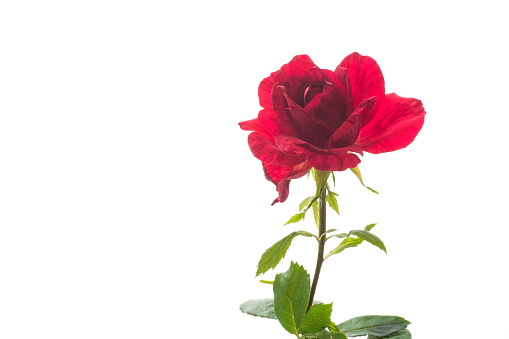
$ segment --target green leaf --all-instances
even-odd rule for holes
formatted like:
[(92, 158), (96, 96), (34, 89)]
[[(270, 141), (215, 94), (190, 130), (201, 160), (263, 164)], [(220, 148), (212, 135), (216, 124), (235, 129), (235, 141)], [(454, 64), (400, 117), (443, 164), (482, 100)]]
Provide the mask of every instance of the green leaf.
[(334, 322), (330, 321), (329, 325), (328, 326), (329, 331), (333, 333), (339, 333), (341, 332), (337, 326)]
[(378, 223), (375, 223), (367, 225), (364, 229), (366, 231), (371, 231), (377, 224)]
[(357, 177), (363, 186), (365, 187), (374, 193), (379, 194), (377, 191), (369, 187), (365, 186), (365, 183), (364, 185), (363, 180), (360, 171), (358, 167), (354, 167), (356, 168), (350, 168), (352, 171)]
[(399, 331), (391, 335), (383, 337), (378, 337), (371, 335), (368, 336), (367, 339), (410, 339), (412, 338), (411, 334), (406, 328), (405, 330)]
[(304, 210), (315, 197), (313, 196), (312, 196), (305, 198), (299, 205), (299, 211), (300, 211)]
[(331, 332), (332, 338), (333, 339), (347, 339), (346, 335), (340, 332), (333, 332), (332, 334)]
[(296, 263), (292, 262), (287, 272), (281, 273), (276, 275), (273, 286), (274, 296), (274, 308), (275, 314), (284, 329), (293, 334), (298, 335), (298, 331), (301, 326), (306, 311), (310, 293), (310, 277), (304, 268)]
[(319, 219), (318, 202), (316, 201), (312, 204), (313, 214), (316, 226), (319, 227)]
[(261, 299), (251, 300), (247, 301), (240, 305), (240, 310), (245, 313), (255, 316), (273, 319), (277, 319), (275, 315), (274, 308), (274, 301), (273, 297), (268, 299)]
[(264, 280), (260, 280), (261, 283), (268, 284), (273, 284), (273, 281)]
[(301, 212), (291, 217), (288, 222), (285, 223), (285, 225), (292, 223), (295, 223), (300, 221), (304, 219), (305, 213), (306, 212)]
[(378, 337), (385, 337), (401, 330), (405, 329), (410, 322), (401, 317), (393, 316), (389, 316), (369, 315), (367, 316), (362, 316), (350, 319), (338, 325), (339, 329), (348, 337), (351, 337), (367, 335), (372, 335)]
[(270, 269), (275, 268), (278, 264), (284, 257), (292, 242), (295, 237), (300, 235), (308, 237), (313, 237), (314, 235), (308, 232), (304, 231), (297, 231), (291, 233), (282, 239), (277, 242), (265, 251), (262, 255), (260, 261), (259, 259), (256, 275), (257, 276), (268, 271)]
[(366, 186), (367, 189), (376, 194), (379, 194), (379, 192), (371, 188)]
[(329, 205), (338, 215), (340, 214), (339, 212), (337, 200), (333, 192), (329, 191), (327, 193), (326, 200)]
[(332, 255), (337, 254), (348, 248), (357, 246), (363, 242), (363, 239), (359, 238), (345, 238), (337, 247), (328, 254), (323, 258), (325, 259)]
[(387, 252), (384, 243), (382, 242), (380, 238), (373, 234), (368, 231), (362, 230), (353, 230), (348, 233), (355, 235), (364, 240), (379, 248), (385, 252), (386, 254)]
[(321, 332), (314, 334), (305, 335), (301, 338), (310, 339), (345, 339), (347, 338), (343, 333), (339, 332), (330, 332), (326, 330), (322, 330)]
[(332, 309), (332, 303), (328, 304), (317, 304), (313, 305), (310, 309), (305, 315), (303, 319), (302, 323), (299, 329), (298, 329), (300, 334), (304, 334), (315, 333), (320, 331), (329, 325)]

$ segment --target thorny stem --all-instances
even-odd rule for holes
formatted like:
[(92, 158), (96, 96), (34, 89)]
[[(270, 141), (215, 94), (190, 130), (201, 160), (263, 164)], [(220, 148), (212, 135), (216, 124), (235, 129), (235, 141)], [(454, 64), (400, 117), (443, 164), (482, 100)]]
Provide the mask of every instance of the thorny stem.
[(326, 231), (326, 199), (327, 189), (325, 184), (320, 194), (319, 207), (319, 230), (318, 237), (319, 241), (317, 261), (315, 271), (311, 288), (309, 301), (307, 309), (308, 312), (313, 303), (314, 296), (318, 281), (321, 269), (322, 264), (324, 260), (323, 258), (324, 254), (324, 247), (326, 240), (324, 235)]

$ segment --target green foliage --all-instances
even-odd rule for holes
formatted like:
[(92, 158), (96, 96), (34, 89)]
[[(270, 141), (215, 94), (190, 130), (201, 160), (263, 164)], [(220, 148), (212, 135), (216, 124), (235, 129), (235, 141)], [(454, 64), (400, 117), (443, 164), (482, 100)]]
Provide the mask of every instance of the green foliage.
[(354, 167), (356, 168), (350, 168), (351, 170), (357, 177), (363, 186), (370, 190), (370, 191), (374, 193), (379, 194), (377, 191), (369, 187), (365, 186), (365, 184), (363, 182), (362, 176), (358, 167)]
[(268, 299), (263, 299), (251, 300), (247, 301), (240, 305), (240, 310), (245, 313), (255, 316), (273, 319), (277, 319), (275, 315), (274, 308), (274, 301), (273, 297)]
[[(351, 230), (348, 234), (344, 233), (331, 235), (327, 239), (334, 237), (345, 238), (339, 245), (325, 256), (324, 260), (332, 255), (337, 254), (341, 252), (347, 248), (354, 247), (358, 246), (365, 240), (370, 243), (387, 253), (385, 246), (381, 239), (376, 236), (369, 231), (374, 228), (378, 224), (374, 223), (366, 226), (364, 230)], [(350, 237), (350, 235), (354, 235), (357, 237)]]
[(348, 248), (357, 246), (363, 242), (363, 239), (359, 238), (345, 238), (339, 245), (323, 258), (325, 259), (332, 255), (337, 254)]
[(320, 195), (322, 189), (323, 189), (327, 182), (327, 180), (331, 172), (329, 171), (323, 171), (315, 169), (315, 176), (314, 176), (316, 183), (317, 190), (315, 195), (318, 196)]
[(264, 280), (260, 280), (261, 283), (268, 284), (273, 284), (273, 281)]
[(379, 194), (379, 192), (371, 188), (366, 186), (367, 189), (376, 194)]
[(292, 262), (288, 271), (276, 275), (273, 286), (274, 296), (274, 308), (275, 314), (284, 329), (293, 334), (298, 336), (306, 311), (310, 293), (310, 278), (305, 269), (296, 263)]
[(365, 226), (364, 230), (367, 231), (371, 231), (377, 224), (378, 223), (374, 223), (372, 224), (368, 224), (370, 225)]
[(340, 214), (339, 212), (338, 203), (336, 198), (337, 194), (329, 190), (328, 190), (326, 198), (326, 200), (328, 204), (338, 215)]
[(366, 230), (353, 230), (349, 233), (355, 235), (360, 238), (363, 239), (387, 253), (384, 243), (382, 242), (380, 238)]
[(324, 329), (318, 333), (314, 334), (308, 334), (301, 337), (304, 339), (345, 339), (347, 338), (343, 333), (339, 332), (329, 331)]
[(383, 337), (378, 337), (371, 335), (368, 336), (367, 339), (410, 339), (412, 338), (411, 334), (406, 328), (405, 330), (399, 331), (391, 335)]
[(318, 203), (316, 200), (312, 205), (313, 213), (316, 226), (319, 227), (319, 218)]
[(278, 264), (284, 257), (292, 242), (294, 238), (300, 235), (308, 237), (314, 237), (314, 235), (308, 232), (304, 231), (297, 231), (291, 233), (277, 242), (269, 248), (262, 254), (261, 258), (258, 263), (258, 268), (256, 274), (256, 276), (266, 272), (270, 269), (275, 268)]
[(305, 315), (298, 333), (303, 334), (316, 333), (323, 329), (330, 323), (330, 319), (332, 310), (332, 303), (328, 304), (317, 304), (313, 305), (310, 309)]
[(297, 214), (296, 214), (289, 219), (290, 220), (286, 222), (285, 225), (292, 223), (295, 223), (300, 221), (304, 219), (305, 215), (305, 211)]
[[(386, 337), (401, 330), (405, 329), (410, 322), (401, 317), (393, 316), (389, 316), (370, 315), (366, 316), (362, 316), (350, 319), (338, 325), (338, 327), (347, 337), (351, 337), (367, 335), (378, 337)], [(402, 337), (397, 339), (403, 339)]]
[(310, 196), (306, 198), (299, 204), (299, 211), (301, 211), (308, 207), (308, 206), (315, 197), (314, 196)]
[(296, 263), (292, 262), (288, 271), (277, 275), (276, 276), (273, 287), (274, 293), (274, 305), (275, 315), (285, 330), (298, 336), (299, 334), (310, 335), (314, 335), (321, 330), (328, 326), (331, 322), (330, 318), (332, 310), (332, 304), (325, 304), (318, 302), (314, 302), (308, 313), (306, 313), (310, 292), (310, 277), (304, 268)]

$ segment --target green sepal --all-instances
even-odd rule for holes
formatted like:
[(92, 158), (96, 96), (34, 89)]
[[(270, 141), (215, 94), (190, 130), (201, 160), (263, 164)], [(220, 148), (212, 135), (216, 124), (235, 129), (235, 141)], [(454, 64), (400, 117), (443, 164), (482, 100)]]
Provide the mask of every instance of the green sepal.
[(308, 232), (304, 231), (297, 231), (291, 233), (277, 242), (266, 250), (262, 255), (258, 263), (256, 275), (257, 276), (268, 271), (270, 269), (274, 269), (278, 264), (284, 257), (292, 242), (294, 238), (300, 235), (308, 237), (315, 237), (314, 235)]
[(367, 339), (411, 339), (412, 337), (410, 331), (406, 329), (404, 329), (404, 330), (396, 332), (388, 336), (383, 337), (379, 337), (371, 335), (368, 336)]
[(336, 198), (337, 194), (329, 190), (328, 190), (326, 198), (326, 200), (328, 204), (338, 215), (340, 214), (339, 212), (338, 203)]
[(274, 298), (269, 298), (267, 299), (263, 299), (249, 300), (240, 305), (240, 310), (245, 313), (255, 316), (273, 319), (277, 319), (275, 315), (274, 308)]
[(363, 186), (370, 190), (370, 191), (374, 193), (379, 194), (377, 191), (371, 188), (366, 186), (363, 182), (362, 176), (358, 167), (358, 166), (354, 168), (350, 168), (353, 173), (355, 174)]
[(316, 226), (319, 227), (319, 218), (318, 203), (316, 200), (314, 203), (313, 201), (312, 207), (314, 219)]
[(335, 177), (334, 172), (331, 172), (332, 180), (333, 178), (333, 184), (335, 188)]
[(381, 239), (376, 236), (368, 231), (364, 230), (353, 230), (348, 233), (355, 235), (360, 238), (367, 241), (368, 242), (384, 251), (386, 254), (387, 252), (385, 246)]
[(331, 172), (329, 171), (323, 171), (315, 169), (315, 176), (316, 186), (317, 188), (315, 196), (319, 196), (322, 190), (325, 186), (327, 182), (327, 180)]
[(350, 319), (336, 326), (348, 337), (371, 335), (377, 337), (386, 337), (401, 330), (405, 329), (410, 322), (401, 317), (393, 316), (367, 315), (369, 316), (362, 316)]
[(330, 324), (330, 319), (332, 311), (332, 303), (328, 304), (317, 304), (313, 305), (305, 315), (302, 321), (301, 327), (299, 329), (299, 334), (307, 334), (319, 332)]
[(301, 327), (306, 311), (310, 293), (310, 277), (304, 268), (296, 263), (291, 262), (289, 270), (285, 272), (276, 275), (273, 286), (274, 296), (274, 308), (275, 314), (284, 329), (290, 333), (299, 336), (299, 331)]
[(370, 225), (365, 226), (364, 230), (367, 231), (371, 231), (377, 224), (378, 223), (374, 223), (372, 224), (368, 224)]
[(363, 239), (359, 238), (350, 238), (348, 237), (343, 240), (337, 247), (327, 254), (324, 258), (325, 259), (331, 256), (332, 255), (337, 254), (348, 248), (357, 246), (363, 242)]
[(291, 223), (295, 223), (300, 221), (304, 219), (305, 215), (305, 212), (301, 212), (301, 213), (296, 214), (289, 219), (284, 225), (287, 225)]

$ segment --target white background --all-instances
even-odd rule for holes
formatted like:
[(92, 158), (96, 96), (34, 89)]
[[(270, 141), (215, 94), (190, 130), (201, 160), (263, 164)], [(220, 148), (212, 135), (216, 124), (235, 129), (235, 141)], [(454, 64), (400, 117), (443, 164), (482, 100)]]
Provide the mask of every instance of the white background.
[[(501, 1), (315, 1), (272, 1), (3, 1), (0, 5), (0, 338), (290, 338), (277, 322), (241, 314), (237, 306), (248, 299), (272, 297), (271, 287), (255, 280), (256, 263), (265, 249), (294, 229), (315, 230), (310, 216), (301, 224), (282, 226), (303, 198), (314, 193), (313, 181), (303, 178), (292, 182), (288, 202), (270, 207), (276, 188), (264, 179), (260, 163), (249, 152), (246, 133), (236, 123), (256, 117), (259, 108), (257, 90), (259, 82), (297, 54), (308, 54), (320, 68), (334, 69), (345, 56), (355, 51), (376, 59), (385, 75), (386, 91), (421, 99), (427, 112), (424, 128), (410, 147), (390, 154), (365, 155), (360, 166), (366, 183), (380, 192), (378, 196), (363, 188), (349, 171), (336, 174), (341, 217), (330, 215), (329, 226), (345, 231), (378, 222), (373, 232), (385, 240), (388, 256), (368, 243), (325, 261), (316, 299), (334, 303), (333, 320), (340, 322), (364, 314), (394, 314), (410, 319), (413, 338), (507, 338), (509, 231), (507, 216), (508, 81), (507, 16)], [(287, 269), (290, 258), (304, 265), (312, 275), (317, 247), (312, 239), (298, 237), (276, 273)], [(272, 280), (274, 270), (261, 277)]]

